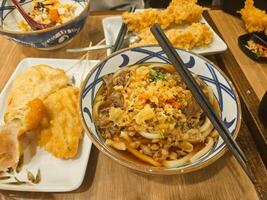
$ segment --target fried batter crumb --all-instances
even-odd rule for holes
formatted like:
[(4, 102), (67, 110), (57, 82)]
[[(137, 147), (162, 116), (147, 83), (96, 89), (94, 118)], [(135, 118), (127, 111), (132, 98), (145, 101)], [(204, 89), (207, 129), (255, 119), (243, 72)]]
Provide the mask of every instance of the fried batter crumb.
[(68, 87), (61, 89), (52, 94), (46, 99), (44, 101), (47, 110), (49, 126), (41, 130), (40, 135), (39, 145), (47, 151), (51, 153), (56, 157), (65, 159), (74, 157), (77, 153), (80, 140), (83, 135), (83, 130), (80, 118), (79, 117), (77, 102), (78, 101), (79, 89), (71, 87)]
[(139, 32), (146, 28), (150, 27), (155, 23), (160, 24), (161, 28), (165, 29), (175, 24), (189, 23), (198, 22), (200, 19), (204, 10), (208, 10), (207, 9), (196, 4), (197, 0), (173, 0), (165, 10), (149, 9), (145, 10), (141, 12), (131, 13), (127, 12), (123, 13), (122, 18), (123, 16), (123, 21), (127, 24), (129, 31)]
[(240, 10), (241, 17), (245, 24), (245, 26), (248, 32), (259, 32), (263, 31), (267, 36), (267, 15), (265, 11), (259, 9), (254, 6), (254, 1), (252, 0), (246, 0), (244, 8)]
[[(192, 49), (193, 47), (206, 46), (211, 42), (213, 38), (213, 34), (208, 26), (204, 24), (198, 23), (194, 23), (191, 25), (184, 29), (174, 29), (176, 28), (166, 30), (165, 33), (168, 38), (170, 41), (174, 46), (174, 47), (188, 49)], [(138, 46), (150, 44), (157, 44), (157, 42), (153, 35), (148, 28), (140, 32), (139, 36), (141, 39), (140, 41), (133, 44), (132, 46)]]

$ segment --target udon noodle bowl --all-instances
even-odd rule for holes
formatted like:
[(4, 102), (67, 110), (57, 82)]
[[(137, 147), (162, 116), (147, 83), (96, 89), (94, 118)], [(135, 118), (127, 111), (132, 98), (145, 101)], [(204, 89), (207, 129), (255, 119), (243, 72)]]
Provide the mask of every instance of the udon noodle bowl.
[[(93, 115), (97, 130), (101, 135), (107, 145), (117, 150), (127, 152), (143, 162), (158, 167), (165, 167), (170, 168), (177, 167), (193, 162), (211, 150), (215, 141), (218, 139), (218, 135), (210, 121), (205, 115), (184, 83), (172, 65), (156, 63), (126, 67), (121, 69), (112, 75), (108, 75), (104, 77), (104, 82), (100, 88), (95, 98), (93, 109)], [(215, 109), (219, 113), (218, 103), (213, 93), (211, 88), (197, 77), (195, 77), (196, 81)]]

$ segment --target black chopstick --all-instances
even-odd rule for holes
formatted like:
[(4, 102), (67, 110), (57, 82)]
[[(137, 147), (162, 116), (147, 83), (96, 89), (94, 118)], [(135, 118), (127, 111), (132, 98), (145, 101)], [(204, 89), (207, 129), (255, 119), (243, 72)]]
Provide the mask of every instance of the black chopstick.
[(253, 183), (257, 182), (253, 174), (247, 164), (248, 161), (244, 153), (233, 138), (227, 128), (223, 122), (214, 110), (212, 106), (200, 88), (192, 75), (185, 65), (180, 57), (158, 24), (154, 24), (151, 29), (151, 31), (161, 47), (166, 54), (169, 59), (176, 69), (185, 83), (192, 93), (194, 97), (211, 122), (222, 138), (231, 152), (235, 157), (240, 164), (243, 169), (251, 180)]
[[(151, 29), (151, 31), (154, 35), (157, 40), (172, 63), (176, 61), (176, 66), (175, 64), (176, 69), (184, 80), (184, 81), (188, 86), (190, 90), (193, 90), (192, 93), (197, 95), (196, 100), (200, 99), (199, 100), (201, 104), (202, 103), (205, 108), (201, 108), (205, 111), (204, 109), (209, 110), (209, 116), (213, 118), (217, 121), (216, 124), (220, 124), (220, 131), (226, 133), (224, 134), (228, 139), (228, 140), (235, 148), (238, 152), (244, 161), (248, 161), (244, 153), (233, 138), (232, 137), (224, 123), (221, 120), (218, 116), (202, 91), (191, 74), (187, 69), (180, 57), (172, 46), (165, 34), (157, 24), (155, 24)], [(166, 46), (167, 42), (171, 46)], [(166, 52), (172, 52), (168, 54)], [(166, 42), (165, 46), (164, 43), (162, 42)], [(213, 121), (210, 118), (211, 122)], [(159, 41), (160, 39), (161, 43)]]
[[(114, 45), (111, 50), (113, 52), (111, 53), (118, 51), (120, 49), (121, 49), (124, 39), (125, 35), (126, 35), (128, 30), (127, 25), (123, 22), (120, 29), (119, 33), (114, 44)], [(135, 6), (131, 6), (128, 10), (128, 12), (134, 12), (136, 7)]]

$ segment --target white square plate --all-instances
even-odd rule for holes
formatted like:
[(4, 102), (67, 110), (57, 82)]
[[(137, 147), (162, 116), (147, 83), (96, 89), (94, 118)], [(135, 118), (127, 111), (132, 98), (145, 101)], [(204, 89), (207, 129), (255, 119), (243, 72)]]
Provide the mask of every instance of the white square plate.
[[(42, 149), (38, 148), (36, 153), (29, 163), (25, 163), (21, 171), (17, 176), (20, 180), (27, 180), (27, 170), (31, 171), (35, 175), (40, 167), (42, 180), (39, 184), (25, 185), (14, 185), (4, 184), (4, 182), (8, 182), (8, 180), (0, 180), (0, 190), (32, 191), (37, 192), (56, 192), (71, 191), (77, 189), (82, 183), (86, 170), (92, 144), (87, 135), (85, 134), (79, 146), (79, 155), (73, 159), (65, 160), (58, 159)], [(79, 87), (82, 79), (86, 77), (86, 74), (99, 62), (94, 60), (88, 61), (83, 61), (79, 63), (79, 60), (65, 59), (28, 58), (26, 58), (20, 62), (13, 74), (0, 94), (0, 107), (4, 109), (0, 109), (0, 124), (3, 124), (3, 117), (5, 109), (5, 98), (11, 87), (12, 82), (16, 76), (19, 73), (26, 68), (40, 64), (46, 64), (56, 68), (67, 70), (71, 69), (65, 73), (70, 77), (74, 76), (76, 81), (75, 86)]]
[[(122, 17), (120, 16), (115, 16), (111, 17), (103, 18), (102, 22), (106, 44), (108, 45), (112, 45), (114, 44), (120, 29), (122, 22)], [(223, 52), (227, 50), (227, 46), (224, 41), (220, 38), (210, 26), (206, 20), (202, 17), (200, 21), (202, 23), (204, 23), (208, 25), (213, 33), (213, 39), (212, 43), (208, 46), (207, 47), (203, 47), (193, 48), (192, 51), (199, 54), (204, 55), (208, 55), (217, 54)], [(107, 53), (109, 55), (111, 54), (111, 50), (109, 49), (108, 48)]]

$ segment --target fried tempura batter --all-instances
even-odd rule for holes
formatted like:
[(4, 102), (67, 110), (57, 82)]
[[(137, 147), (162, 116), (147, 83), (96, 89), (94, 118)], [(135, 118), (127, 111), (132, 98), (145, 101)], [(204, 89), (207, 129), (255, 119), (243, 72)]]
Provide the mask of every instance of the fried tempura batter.
[(18, 137), (24, 134), (25, 132), (38, 128), (42, 120), (45, 115), (46, 109), (43, 103), (40, 99), (37, 98), (30, 101), (23, 107), (19, 109), (14, 109), (10, 112), (5, 114), (6, 118), (5, 119), (7, 124), (15, 124), (13, 125), (20, 129), (19, 130), (17, 134)]
[[(164, 10), (148, 9), (141, 12), (131, 13), (127, 13), (127, 12), (123, 14), (123, 20), (127, 25), (129, 30), (137, 33), (141, 40), (134, 43), (130, 46), (137, 46), (151, 44), (157, 44), (156, 40), (152, 34), (149, 29), (154, 23), (158, 23), (165, 31), (165, 33), (171, 42), (174, 46), (180, 48), (191, 49), (194, 47), (205, 46), (212, 42), (213, 38), (213, 34), (208, 26), (204, 24), (198, 23), (193, 23), (199, 21), (202, 15), (203, 11), (207, 9), (200, 6), (196, 4), (198, 0), (172, 0), (168, 7)], [(186, 28), (182, 29), (177, 27), (177, 25), (183, 24), (181, 23), (192, 24)]]
[(23, 146), (21, 140), (21, 136), (28, 131), (36, 129), (41, 123), (46, 111), (43, 102), (39, 99), (35, 99), (30, 101), (21, 109), (13, 111), (13, 117), (11, 121), (8, 121), (8, 123), (0, 128), (0, 171), (1, 171), (7, 168), (16, 166), (19, 160), (19, 158), (23, 151)]
[(38, 98), (41, 100), (45, 99), (48, 95), (63, 87), (66, 87), (68, 82), (68, 78), (63, 70), (53, 68), (47, 65), (39, 65), (29, 68), (25, 69), (24, 71), (20, 73), (12, 83), (12, 87), (7, 97), (7, 110), (5, 116), (5, 122), (11, 121), (13, 119), (12, 115), (13, 111), (16, 111), (21, 109), (30, 101), (36, 98)]
[[(203, 46), (207, 45), (211, 42), (213, 38), (213, 34), (208, 26), (204, 24), (198, 23), (194, 23), (191, 25), (184, 29), (169, 29), (165, 31), (165, 33), (168, 38), (173, 45), (178, 48), (192, 49), (194, 47)], [(153, 35), (149, 29), (146, 29), (141, 32), (140, 31), (139, 37), (142, 39), (138, 42), (133, 44), (132, 46), (137, 46), (151, 44), (157, 44), (157, 42)]]
[(249, 33), (250, 32), (259, 32), (263, 31), (267, 36), (267, 15), (265, 11), (259, 9), (254, 6), (254, 1), (252, 0), (246, 0), (244, 8), (240, 10), (240, 13), (245, 24), (245, 26)]
[(0, 127), (0, 171), (2, 171), (10, 167), (15, 167), (19, 160), (20, 154), (19, 146), (20, 146), (18, 141), (17, 136), (18, 129), (16, 127), (9, 125), (5, 125), (7, 126)]
[(71, 87), (67, 87), (59, 90), (48, 97), (44, 102), (47, 109), (48, 117), (48, 127), (41, 130), (40, 135), (39, 145), (49, 152), (55, 156), (59, 158), (70, 158), (74, 157), (77, 153), (78, 149), (79, 141), (83, 136), (82, 131), (83, 130), (78, 111), (78, 104), (77, 106), (79, 90), (76, 88)]
[(197, 0), (173, 0), (165, 10), (148, 9), (141, 12), (131, 13), (126, 12), (122, 14), (123, 20), (127, 25), (130, 31), (139, 32), (144, 29), (151, 27), (154, 23), (158, 23), (164, 29), (169, 28), (172, 24), (190, 23), (199, 21), (204, 10), (208, 8), (204, 8), (196, 4)]
[[(59, 69), (56, 69), (46, 65), (38, 65), (24, 70), (16, 77), (8, 94), (7, 99), (6, 111), (4, 117), (5, 125), (0, 128), (0, 171), (4, 170), (9, 167), (15, 167), (24, 149), (23, 144), (24, 135), (30, 131), (36, 135), (36, 134), (41, 131), (42, 135), (41, 139), (47, 139), (41, 143), (43, 147), (57, 156), (57, 157), (68, 158), (75, 156), (78, 148), (79, 140), (82, 135), (82, 131), (81, 124), (78, 117), (77, 104), (77, 100), (78, 90), (71, 87), (67, 87), (68, 82), (68, 78), (64, 71)], [(43, 125), (47, 118), (49, 122), (46, 127), (42, 130)]]

